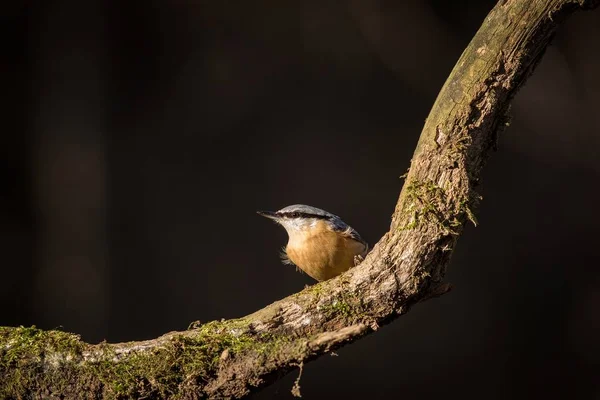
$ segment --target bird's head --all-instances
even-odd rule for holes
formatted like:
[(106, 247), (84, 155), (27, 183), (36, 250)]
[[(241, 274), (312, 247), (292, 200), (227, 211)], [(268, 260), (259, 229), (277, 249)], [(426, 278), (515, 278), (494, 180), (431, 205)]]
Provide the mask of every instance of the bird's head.
[(289, 235), (315, 227), (319, 221), (323, 221), (334, 224), (341, 219), (337, 216), (321, 209), (315, 207), (299, 204), (291, 205), (274, 212), (272, 211), (257, 211), (258, 214), (274, 221), (285, 228)]

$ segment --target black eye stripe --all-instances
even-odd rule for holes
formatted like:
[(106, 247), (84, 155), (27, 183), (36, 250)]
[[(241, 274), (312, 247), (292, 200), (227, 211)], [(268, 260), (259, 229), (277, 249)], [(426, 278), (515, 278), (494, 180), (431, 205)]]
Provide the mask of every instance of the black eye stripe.
[(330, 219), (330, 217), (324, 215), (320, 215), (308, 213), (298, 212), (284, 212), (280, 213), (277, 213), (279, 217), (286, 218), (307, 218), (326, 219)]

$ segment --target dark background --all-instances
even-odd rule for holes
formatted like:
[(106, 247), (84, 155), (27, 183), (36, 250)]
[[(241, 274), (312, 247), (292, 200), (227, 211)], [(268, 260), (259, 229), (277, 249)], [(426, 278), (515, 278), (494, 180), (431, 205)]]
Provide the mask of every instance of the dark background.
[[(293, 203), (308, 203), (340, 215), (373, 244), (388, 229), (390, 218), (424, 120), (451, 68), (495, 2), (491, 1), (251, 1), (74, 1), (6, 2), (0, 9), (4, 60), (0, 67), (3, 96), (2, 141), (0, 148), (0, 234), (1, 292), (0, 325), (32, 325), (76, 332), (89, 342), (139, 340), (186, 328), (191, 321), (240, 317), (311, 284), (311, 279), (279, 263), (278, 250), (287, 241), (284, 230), (255, 215), (255, 209), (278, 209)], [(560, 30), (538, 69), (513, 103), (513, 121), (485, 169), (478, 228), (468, 227), (460, 240), (446, 277), (456, 289), (439, 299), (424, 303), (377, 333), (306, 366), (301, 383), (304, 398), (491, 398), (600, 398), (600, 272), (598, 268), (600, 145), (600, 11), (576, 14)], [(295, 372), (255, 397), (289, 398)]]

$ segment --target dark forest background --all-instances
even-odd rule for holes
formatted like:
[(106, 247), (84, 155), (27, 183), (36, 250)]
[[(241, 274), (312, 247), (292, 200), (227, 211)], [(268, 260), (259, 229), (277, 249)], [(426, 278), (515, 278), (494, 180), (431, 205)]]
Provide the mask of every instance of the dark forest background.
[[(149, 339), (171, 330), (185, 330), (191, 321), (240, 317), (301, 289), (312, 280), (279, 263), (278, 250), (287, 241), (284, 230), (257, 216), (254, 211), (304, 202), (338, 214), (372, 244), (385, 232), (425, 118), (451, 68), (495, 2), (491, 1), (233, 1), (172, 0), (124, 1), (7, 1), (0, 9), (4, 61), (0, 65), (3, 105), (0, 153), (0, 325), (33, 325), (79, 333), (89, 342)], [(436, 398), (600, 398), (600, 272), (599, 265), (600, 187), (600, 11), (577, 14), (561, 28), (538, 69), (514, 101), (512, 126), (503, 134), (484, 174), (479, 227), (468, 226), (456, 249), (446, 278), (456, 286), (452, 293), (423, 304), (379, 332), (306, 366), (301, 384), (304, 399)], [(255, 397), (260, 399), (289, 398), (295, 372)]]

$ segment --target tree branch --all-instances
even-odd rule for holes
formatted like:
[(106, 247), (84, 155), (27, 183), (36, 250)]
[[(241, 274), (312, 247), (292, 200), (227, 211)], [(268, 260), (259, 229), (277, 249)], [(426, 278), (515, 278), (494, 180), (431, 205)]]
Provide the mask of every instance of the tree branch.
[(459, 235), (468, 220), (476, 224), (474, 211), (480, 199), (475, 190), (489, 150), (495, 147), (498, 134), (507, 124), (509, 102), (538, 63), (559, 22), (576, 10), (596, 7), (599, 0), (501, 0), (491, 12), (459, 60), (438, 96), (424, 127), (392, 219), (391, 227), (361, 264), (335, 279), (319, 283), (240, 319), (211, 322), (182, 332), (172, 332), (153, 340), (115, 344), (90, 345), (81, 341), (78, 336), (60, 331), (44, 331), (33, 328), (0, 328), (0, 398), (59, 398), (63, 399), (106, 398), (240, 398), (278, 378), (292, 369), (372, 332), (406, 312), (416, 303), (445, 293), (451, 288), (442, 278)]

